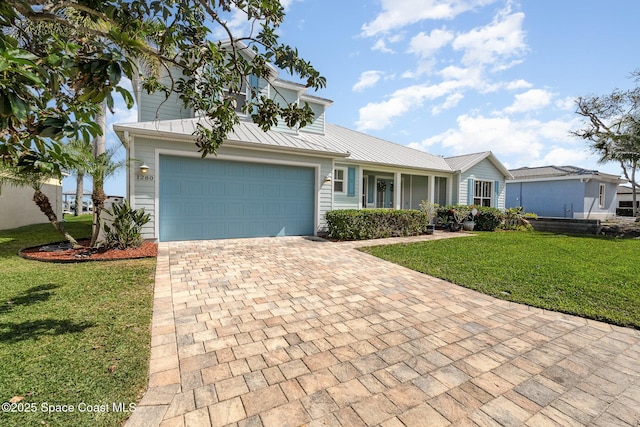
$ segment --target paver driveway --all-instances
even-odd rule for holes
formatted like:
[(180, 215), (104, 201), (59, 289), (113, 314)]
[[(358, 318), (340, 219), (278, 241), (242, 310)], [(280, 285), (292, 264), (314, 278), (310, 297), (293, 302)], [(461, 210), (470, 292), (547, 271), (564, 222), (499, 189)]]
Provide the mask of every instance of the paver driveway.
[(501, 301), (395, 265), (352, 249), (357, 244), (319, 242), (301, 238), (269, 238), (261, 239), (160, 243), (154, 309), (149, 388), (127, 426), (201, 426), (233, 424), (240, 426), (345, 426), (546, 425), (640, 425), (640, 332)]

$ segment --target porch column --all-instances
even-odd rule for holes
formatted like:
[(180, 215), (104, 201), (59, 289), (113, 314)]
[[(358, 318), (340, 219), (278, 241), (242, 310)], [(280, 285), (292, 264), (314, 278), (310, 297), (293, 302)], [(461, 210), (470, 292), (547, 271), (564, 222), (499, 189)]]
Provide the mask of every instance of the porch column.
[(364, 194), (365, 189), (363, 181), (364, 181), (364, 169), (362, 166), (358, 166), (357, 170), (356, 181), (356, 188), (360, 189), (357, 193), (358, 201), (358, 209), (366, 208), (367, 205), (363, 206), (363, 197), (366, 197), (365, 192)]
[(402, 191), (401, 184), (402, 180), (401, 179), (401, 173), (399, 172), (395, 172), (394, 175), (394, 189), (393, 196), (394, 194), (394, 199), (393, 203), (394, 209), (402, 209), (401, 202)]
[(435, 176), (431, 174), (428, 178), (428, 200), (432, 202), (433, 203), (435, 203)]

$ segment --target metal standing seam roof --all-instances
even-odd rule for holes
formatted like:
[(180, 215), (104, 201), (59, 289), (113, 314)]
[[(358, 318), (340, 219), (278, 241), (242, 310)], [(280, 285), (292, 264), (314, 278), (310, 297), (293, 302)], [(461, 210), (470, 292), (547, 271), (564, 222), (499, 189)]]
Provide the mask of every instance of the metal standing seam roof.
[(503, 173), (505, 177), (512, 178), (510, 171), (505, 168), (499, 160), (495, 157), (491, 151), (481, 152), (444, 158), (454, 171), (458, 171), (465, 172), (480, 162), (485, 159), (489, 159), (497, 169)]
[[(264, 132), (254, 123), (241, 121), (226, 138), (228, 142), (243, 145), (263, 146), (265, 148), (275, 148), (318, 153), (325, 153), (330, 156), (345, 157), (349, 153), (341, 152), (336, 152), (326, 147), (302, 139), (293, 134), (289, 134), (285, 132)], [(141, 135), (149, 137), (176, 138), (183, 140), (191, 140), (199, 122), (207, 126), (206, 121), (195, 118), (186, 119), (168, 120), (145, 122), (140, 122), (128, 124), (115, 124), (114, 129), (118, 134), (127, 131), (135, 135)]]
[(357, 162), (441, 171), (448, 172), (453, 171), (444, 158), (402, 145), (333, 124), (325, 124), (325, 135), (306, 133), (301, 133), (300, 138), (340, 151), (349, 152), (348, 160)]
[(455, 170), (465, 171), (472, 167), (479, 162), (490, 155), (492, 153), (488, 151), (486, 152), (476, 153), (470, 154), (451, 157), (446, 158), (447, 163)]
[[(324, 135), (307, 132), (295, 134), (277, 131), (265, 132), (252, 122), (241, 121), (227, 138), (229, 142), (241, 145), (250, 145), (319, 153), (325, 153), (330, 156), (345, 158), (349, 161), (448, 172), (454, 171), (444, 158), (336, 125), (326, 123)], [(143, 135), (151, 137), (177, 137), (182, 140), (191, 138), (200, 119), (199, 118), (156, 121), (114, 125), (114, 129), (118, 134), (127, 131), (135, 135)]]

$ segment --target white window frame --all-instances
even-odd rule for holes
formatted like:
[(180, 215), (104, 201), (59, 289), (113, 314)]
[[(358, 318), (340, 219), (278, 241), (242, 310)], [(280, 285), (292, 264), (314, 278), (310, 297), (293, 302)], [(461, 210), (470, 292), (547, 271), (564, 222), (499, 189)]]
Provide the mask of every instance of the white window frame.
[[(347, 181), (348, 177), (347, 172), (347, 168), (341, 167), (335, 167), (333, 174), (333, 183), (332, 187), (335, 194), (347, 194)], [(342, 190), (340, 191), (336, 190), (336, 183), (342, 183)], [(340, 179), (338, 177), (340, 171), (342, 176)]]
[[(473, 198), (473, 204), (477, 206), (487, 206), (492, 207), (494, 202), (493, 201), (493, 188), (494, 184), (492, 181), (480, 180), (474, 180), (473, 191), (474, 191)], [(481, 192), (483, 189), (485, 194), (478, 195), (477, 190), (479, 185), (487, 187), (481, 188)], [(488, 200), (489, 204), (485, 205), (483, 202), (484, 200)], [(488, 186), (488, 191), (486, 190)]]
[(599, 187), (599, 207), (601, 208), (605, 208), (606, 200), (606, 184), (600, 182)]

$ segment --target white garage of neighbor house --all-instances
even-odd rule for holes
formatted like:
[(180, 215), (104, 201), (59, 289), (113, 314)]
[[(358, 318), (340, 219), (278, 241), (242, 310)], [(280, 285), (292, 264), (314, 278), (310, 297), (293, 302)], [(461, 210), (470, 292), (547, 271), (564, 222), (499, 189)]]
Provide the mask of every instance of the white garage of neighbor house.
[[(26, 186), (17, 187), (6, 184), (0, 184), (0, 230), (15, 228), (28, 225), (48, 222), (47, 218), (33, 200), (34, 190), (32, 187)], [(62, 190), (62, 184), (60, 180), (56, 179), (50, 179), (46, 182), (42, 184), (41, 190), (48, 198), (58, 219), (62, 221), (63, 215)]]
[[(193, 134), (200, 119), (182, 108), (174, 97), (163, 103), (164, 96), (149, 95), (138, 92), (139, 123), (114, 125), (114, 129), (127, 148), (129, 162), (127, 196), (134, 208), (144, 208), (152, 217), (143, 232), (145, 238), (163, 241), (293, 235), (315, 235), (326, 230), (325, 215), (328, 210), (354, 208), (418, 208), (421, 200), (430, 200), (444, 205), (479, 201), (485, 205), (504, 208), (505, 178), (510, 174), (490, 152), (447, 159), (325, 122), (325, 111), (332, 101), (306, 94), (305, 86), (278, 79), (275, 69), (273, 79), (257, 81), (261, 92), (276, 98), (271, 89), (275, 85), (288, 101), (308, 102), (315, 113), (314, 122), (301, 129), (290, 129), (280, 124), (267, 133), (241, 114), (239, 123), (215, 155), (202, 158), (195, 145)], [(240, 96), (239, 109), (244, 100)]]

